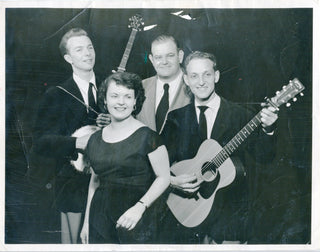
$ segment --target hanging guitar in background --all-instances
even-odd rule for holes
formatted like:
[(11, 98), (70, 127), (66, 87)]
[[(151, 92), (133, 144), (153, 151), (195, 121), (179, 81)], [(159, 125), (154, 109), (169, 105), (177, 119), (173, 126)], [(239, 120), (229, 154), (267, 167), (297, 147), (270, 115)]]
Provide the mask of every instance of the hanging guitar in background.
[(130, 53), (132, 49), (134, 41), (136, 37), (137, 32), (142, 30), (144, 23), (142, 16), (138, 14), (137, 14), (129, 18), (130, 23), (128, 26), (128, 27), (133, 29), (132, 30), (128, 41), (123, 55), (119, 66), (117, 67), (117, 71), (114, 70), (112, 71), (113, 73), (118, 72), (125, 72), (126, 70), (126, 65), (128, 61)]
[[(171, 168), (171, 172), (177, 176), (184, 174), (196, 174), (197, 178), (201, 183), (198, 191), (191, 195), (180, 190), (175, 189), (168, 195), (167, 204), (169, 208), (178, 221), (183, 225), (190, 228), (200, 225), (207, 217), (213, 205), (216, 193), (220, 189), (229, 185), (234, 181), (236, 174), (236, 168), (230, 157), (234, 151), (238, 148), (261, 123), (261, 111), (250, 121), (222, 148), (219, 143), (212, 139), (205, 140), (200, 146), (196, 156), (192, 159), (184, 160), (174, 164)], [(278, 107), (291, 99), (296, 100), (296, 94), (304, 95), (300, 92), (305, 88), (296, 77), (288, 85), (283, 87), (282, 91), (277, 91), (274, 97), (266, 100), (267, 104), (279, 110)]]
[[(144, 24), (142, 16), (137, 14), (138, 15), (133, 16), (129, 19), (130, 23), (127, 27), (132, 28), (132, 30), (128, 41), (123, 55), (119, 66), (117, 71), (113, 70), (112, 73), (119, 72), (124, 72), (126, 69), (126, 65), (128, 61), (130, 53), (132, 49), (135, 38), (138, 31), (141, 31)], [(82, 153), (78, 153), (78, 157), (76, 161), (72, 160), (71, 163), (75, 168), (77, 170), (81, 172), (89, 172), (89, 164), (88, 162)], [(83, 127), (82, 127), (75, 131), (72, 135), (74, 137), (81, 137), (90, 134), (92, 134), (101, 128), (98, 127), (93, 125), (88, 125)], [(74, 98), (76, 98), (79, 102), (98, 115), (98, 113), (89, 106), (88, 106), (78, 99), (71, 94)]]

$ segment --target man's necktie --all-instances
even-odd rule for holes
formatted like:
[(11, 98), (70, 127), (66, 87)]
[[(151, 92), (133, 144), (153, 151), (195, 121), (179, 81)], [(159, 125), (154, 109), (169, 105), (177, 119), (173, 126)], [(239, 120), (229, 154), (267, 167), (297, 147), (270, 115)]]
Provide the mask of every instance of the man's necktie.
[(169, 84), (165, 83), (163, 87), (164, 88), (164, 92), (157, 109), (156, 114), (156, 128), (158, 133), (159, 133), (164, 122), (165, 118), (166, 115), (169, 108), (169, 91), (168, 93), (169, 88)]
[(202, 142), (207, 139), (207, 123), (205, 114), (204, 114), (206, 110), (209, 107), (205, 106), (198, 106), (199, 110), (200, 110), (199, 123), (199, 129), (201, 140)]
[[(97, 111), (97, 106), (94, 98), (93, 91), (93, 83), (89, 83), (88, 96), (88, 102), (90, 107), (96, 111)], [(95, 119), (97, 115), (97, 114), (90, 109), (89, 109), (88, 113), (88, 117), (91, 119)]]

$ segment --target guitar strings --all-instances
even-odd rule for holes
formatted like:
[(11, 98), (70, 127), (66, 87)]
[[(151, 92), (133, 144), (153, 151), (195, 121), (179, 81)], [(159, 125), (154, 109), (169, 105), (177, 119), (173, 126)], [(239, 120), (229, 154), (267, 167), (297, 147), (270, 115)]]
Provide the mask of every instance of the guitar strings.
[[(209, 169), (214, 173), (215, 173), (211, 168), (212, 163), (218, 168), (224, 163), (227, 158), (229, 158), (231, 153), (246, 140), (249, 135), (258, 127), (261, 122), (261, 120), (259, 116), (261, 113), (261, 111), (249, 122), (224, 146), (215, 157), (210, 160), (202, 167), (201, 168), (201, 173)], [(254, 119), (256, 119), (258, 123), (257, 125), (254, 121)], [(240, 134), (241, 132), (244, 133), (242, 138)], [(250, 131), (247, 127), (251, 128), (251, 133)], [(238, 145), (236, 141), (236, 140), (238, 140)], [(232, 147), (234, 148), (230, 148), (230, 145)], [(239, 136), (239, 138), (236, 137)], [(250, 124), (252, 123), (253, 125)]]

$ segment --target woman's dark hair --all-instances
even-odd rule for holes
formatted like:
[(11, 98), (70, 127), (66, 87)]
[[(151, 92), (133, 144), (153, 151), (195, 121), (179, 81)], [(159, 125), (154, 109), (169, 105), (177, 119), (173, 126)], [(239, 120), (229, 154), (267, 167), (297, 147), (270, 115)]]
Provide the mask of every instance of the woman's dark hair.
[(141, 110), (143, 103), (145, 99), (145, 94), (141, 79), (137, 74), (128, 72), (116, 72), (111, 75), (104, 80), (100, 86), (98, 93), (98, 103), (101, 110), (105, 113), (107, 113), (107, 109), (104, 102), (106, 98), (108, 87), (111, 81), (115, 81), (116, 84), (119, 85), (123, 86), (129, 89), (133, 89), (136, 101), (136, 108), (132, 113), (133, 116), (136, 116)]

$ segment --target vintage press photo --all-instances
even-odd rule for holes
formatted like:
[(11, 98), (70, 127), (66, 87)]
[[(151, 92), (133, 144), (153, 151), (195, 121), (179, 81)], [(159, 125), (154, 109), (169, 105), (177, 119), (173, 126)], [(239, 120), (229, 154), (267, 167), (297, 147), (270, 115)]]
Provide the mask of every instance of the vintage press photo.
[[(2, 132), (1, 159), (1, 251), (75, 251), (189, 251), (252, 250), (319, 251), (319, 217), (317, 211), (319, 193), (318, 148), (316, 140), (319, 135), (319, 106), (318, 101), (319, 87), (319, 50), (316, 42), (319, 37), (319, 3), (311, 1), (289, 3), (285, 1), (255, 4), (249, 1), (145, 1), (109, 1), (91, 1), (1, 1), (1, 83), (0, 89), (1, 97)], [(178, 42), (180, 49), (184, 52), (183, 59), (194, 51), (210, 52), (216, 56), (220, 77), (214, 87), (218, 95), (257, 114), (268, 97), (277, 99), (279, 91), (285, 98), (276, 104), (278, 119), (272, 132), (277, 139), (271, 149), (275, 154), (271, 161), (257, 162), (256, 157), (246, 153), (250, 165), (244, 165), (242, 176), (247, 189), (246, 205), (249, 210), (245, 212), (246, 228), (241, 229), (245, 238), (240, 243), (237, 234), (234, 240), (219, 238), (199, 239), (189, 244), (164, 240), (147, 244), (82, 244), (78, 234), (77, 244), (61, 244), (61, 217), (57, 201), (57, 167), (49, 147), (47, 154), (36, 158), (31, 154), (35, 141), (39, 107), (46, 92), (51, 88), (65, 82), (72, 74), (72, 68), (59, 51), (60, 40), (67, 31), (76, 27), (84, 29), (89, 35), (95, 50), (94, 74), (103, 80), (122, 67), (125, 53), (125, 72), (137, 73), (143, 80), (157, 74), (150, 58), (150, 44), (156, 36), (162, 34), (172, 35)], [(230, 219), (219, 220), (219, 227), (225, 227), (224, 232), (231, 232), (237, 225)], [(292, 93), (284, 92), (294, 81), (301, 89)], [(115, 206), (125, 199), (125, 195), (112, 201)], [(220, 206), (218, 197), (213, 200), (212, 209)], [(61, 125), (72, 122), (72, 114), (67, 122), (59, 121)], [(140, 24), (131, 21), (138, 17)], [(177, 229), (165, 229), (171, 233)], [(216, 195), (225, 190), (217, 190)], [(61, 145), (53, 148), (63, 149)], [(124, 154), (117, 152), (119, 158)], [(236, 211), (233, 216), (240, 217)]]

